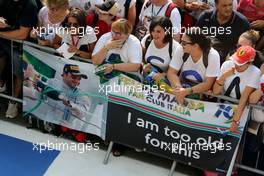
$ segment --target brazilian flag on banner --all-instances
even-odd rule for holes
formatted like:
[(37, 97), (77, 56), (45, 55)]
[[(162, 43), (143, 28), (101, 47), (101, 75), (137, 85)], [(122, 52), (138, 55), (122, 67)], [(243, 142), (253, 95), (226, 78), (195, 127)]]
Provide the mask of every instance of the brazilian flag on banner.
[(56, 70), (49, 66), (43, 62), (41, 61), (37, 58), (26, 51), (24, 49), (23, 56), (23, 60), (32, 65), (36, 71), (47, 78), (54, 78), (55, 76)]

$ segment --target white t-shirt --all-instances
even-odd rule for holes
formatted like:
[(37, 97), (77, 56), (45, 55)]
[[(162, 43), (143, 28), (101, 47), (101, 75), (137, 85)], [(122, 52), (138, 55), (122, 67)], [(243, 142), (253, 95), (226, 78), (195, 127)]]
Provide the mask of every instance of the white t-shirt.
[(69, 2), (69, 6), (72, 7), (76, 7), (81, 9), (87, 12), (88, 10), (92, 10), (95, 9), (95, 5), (97, 4), (101, 4), (105, 2), (102, 0), (70, 0)]
[[(176, 50), (179, 45), (179, 43), (174, 40), (173, 39), (172, 48), (172, 54), (171, 52), (172, 58), (170, 58), (169, 49), (169, 42), (165, 47), (161, 48), (157, 48), (155, 45), (153, 40), (152, 40), (149, 45), (148, 47), (144, 58), (146, 63), (150, 63), (158, 67), (164, 72), (166, 72), (167, 71), (171, 60), (176, 54)], [(148, 34), (142, 39), (141, 43), (143, 47), (145, 47), (145, 43), (147, 39), (150, 35)]]
[[(151, 21), (146, 20), (146, 19), (157, 16), (165, 16), (165, 11), (166, 13), (167, 8), (172, 1), (170, 0), (168, 0), (168, 1), (165, 5), (161, 6), (155, 6), (155, 5), (151, 3), (148, 7), (146, 7), (147, 1), (143, 4), (139, 18), (139, 20), (145, 24), (145, 27), (149, 28), (150, 22)], [(170, 19), (173, 25), (173, 31), (175, 34), (180, 33), (181, 25), (181, 16), (177, 8), (175, 8), (171, 11), (170, 18)]]
[(48, 10), (47, 6), (45, 6), (41, 8), (38, 14), (38, 18), (39, 22), (41, 25), (41, 27), (45, 27), (45, 30), (46, 34), (44, 36), (45, 39), (48, 40), (53, 41), (53, 40), (55, 36), (55, 31), (56, 31), (55, 29), (59, 27), (62, 21), (58, 23), (52, 24), (54, 23), (51, 23), (49, 19), (48, 14), (49, 8)]
[[(247, 70), (246, 70), (243, 72), (239, 72), (235, 71), (235, 74), (227, 78), (226, 79), (224, 83), (224, 91), (225, 93), (228, 89), (233, 80), (238, 76), (240, 80), (239, 87), (239, 89), (241, 95), (246, 87), (246, 86), (251, 87), (257, 89), (259, 86), (259, 82), (261, 73), (259, 69), (255, 66), (254, 65), (250, 65)], [(233, 67), (235, 67), (235, 65), (233, 61), (229, 60), (223, 63), (221, 67), (220, 75), (219, 77), (225, 72), (229, 70)], [(234, 86), (229, 96), (234, 98), (238, 98), (236, 95), (235, 88)]]
[[(121, 49), (115, 49), (109, 50), (106, 56), (107, 61), (108, 60), (110, 60), (114, 57), (120, 57), (121, 60), (125, 63), (141, 63), (142, 61), (142, 49), (140, 43), (140, 42), (135, 36), (131, 35), (130, 34), (128, 38), (125, 42)], [(107, 42), (112, 38), (111, 32), (108, 32), (100, 37), (100, 38), (97, 42), (93, 52), (92, 55), (94, 55), (102, 49), (106, 43)]]
[(219, 75), (220, 69), (220, 57), (218, 53), (215, 49), (211, 48), (208, 57), (208, 65), (206, 69), (205, 66), (203, 62), (203, 56), (195, 63), (191, 57), (191, 54), (183, 64), (183, 56), (184, 54), (182, 46), (178, 46), (175, 57), (174, 56), (169, 66), (179, 71), (181, 70), (181, 77), (197, 82), (202, 82), (204, 81), (206, 77), (216, 77)]
[[(118, 14), (116, 15), (121, 18), (125, 18), (125, 7), (124, 7), (126, 0), (118, 0), (116, 1), (119, 6), (120, 10)], [(131, 0), (129, 6), (130, 9), (136, 2), (136, 0)]]
[[(89, 26), (87, 26), (86, 29), (86, 31), (83, 36), (80, 37), (80, 38), (77, 36), (72, 37), (72, 35), (71, 34), (66, 32), (61, 32), (57, 34), (62, 38), (62, 43), (66, 43), (71, 45), (75, 45), (78, 49), (80, 49), (84, 51), (86, 51), (87, 45), (93, 43), (97, 41), (97, 38), (95, 33), (94, 32), (93, 28)], [(81, 48), (85, 47), (84, 48), (84, 49)]]

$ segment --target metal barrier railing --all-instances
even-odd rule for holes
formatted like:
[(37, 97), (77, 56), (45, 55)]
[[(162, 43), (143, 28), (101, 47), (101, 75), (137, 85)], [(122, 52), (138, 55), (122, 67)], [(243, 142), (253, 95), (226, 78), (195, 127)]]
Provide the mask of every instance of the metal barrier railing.
[[(15, 42), (25, 44), (41, 50), (42, 51), (53, 54), (57, 53), (57, 51), (53, 48), (48, 47), (39, 45), (38, 44), (27, 41), (17, 40), (11, 40), (11, 59), (12, 73), (14, 72), (13, 67), (13, 56), (14, 58), (13, 43)], [(264, 176), (264, 171), (259, 170), (255, 168), (253, 168), (243, 165), (239, 164), (235, 164), (235, 167), (239, 168), (255, 173), (259, 174)], [(203, 94), (207, 95), (231, 102), (238, 104), (239, 102), (239, 100), (229, 97), (222, 95), (216, 95), (209, 93), (205, 93)], [(0, 93), (0, 97), (2, 97), (10, 100), (15, 101), (19, 103), (23, 103), (23, 100), (18, 98), (15, 98), (13, 95), (13, 83), (14, 79), (12, 74), (12, 96), (7, 95), (2, 93)], [(86, 59), (76, 56), (74, 56), (73, 59), (79, 61), (91, 63), (91, 60)], [(251, 104), (249, 104), (250, 107), (259, 109), (264, 110), (264, 107), (259, 105)], [(175, 166), (176, 168), (176, 165)]]

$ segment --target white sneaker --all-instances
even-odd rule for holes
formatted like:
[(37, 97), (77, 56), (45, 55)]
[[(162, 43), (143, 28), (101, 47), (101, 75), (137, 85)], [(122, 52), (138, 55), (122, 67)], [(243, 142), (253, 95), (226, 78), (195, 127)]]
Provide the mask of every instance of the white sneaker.
[(6, 115), (4, 115), (8, 118), (15, 118), (18, 114), (18, 110), (17, 103), (15, 103), (9, 102), (7, 112), (6, 110)]
[(2, 85), (0, 85), (0, 93), (1, 93), (6, 91), (6, 83), (2, 83)]

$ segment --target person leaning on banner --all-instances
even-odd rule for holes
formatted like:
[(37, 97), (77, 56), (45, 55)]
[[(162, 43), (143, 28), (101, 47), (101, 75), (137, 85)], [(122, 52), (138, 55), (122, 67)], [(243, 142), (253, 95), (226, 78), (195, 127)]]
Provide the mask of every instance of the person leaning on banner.
[(112, 22), (112, 27), (111, 31), (103, 35), (97, 42), (94, 50), (92, 54), (92, 61), (94, 65), (99, 65), (104, 64), (104, 74), (108, 74), (114, 71), (118, 71), (127, 73), (128, 72), (137, 72), (140, 68), (142, 60), (142, 51), (140, 42), (135, 36), (131, 35), (132, 30), (132, 26), (127, 19), (119, 19), (113, 23)]
[(232, 132), (236, 131), (239, 125), (240, 118), (247, 103), (250, 95), (254, 90), (258, 88), (258, 84), (261, 73), (259, 69), (252, 64), (256, 55), (254, 48), (247, 46), (242, 46), (237, 49), (235, 53), (231, 56), (230, 60), (225, 61), (221, 67), (221, 71), (220, 75), (217, 79), (213, 87), (213, 93), (216, 95), (223, 93), (225, 96), (229, 96), (233, 98), (239, 99), (238, 107), (235, 113), (234, 112), (232, 123), (229, 130)]
[[(38, 7), (35, 0), (9, 0), (7, 1), (3, 1), (0, 6), (0, 93), (6, 91), (6, 84), (3, 80), (3, 78), (8, 78), (8, 75), (3, 75), (4, 70), (7, 62), (13, 60), (13, 73), (9, 73), (10, 75), (13, 74), (15, 79), (14, 78), (13, 96), (18, 98), (21, 93), (22, 87), (23, 78), (22, 67), (22, 61), (21, 57), (22, 53), (22, 45), (14, 43), (14, 48), (13, 58), (10, 57), (12, 56), (11, 49), (11, 44), (10, 40), (12, 39), (21, 40), (25, 40), (28, 36), (31, 28), (37, 25), (37, 21)], [(9, 102), (8, 108), (5, 115), (10, 118), (15, 118), (18, 113), (18, 109), (17, 104), (13, 102)], [(10, 67), (8, 70), (12, 70)]]
[(195, 97), (191, 94), (196, 94), (204, 92), (210, 89), (213, 85), (216, 78), (219, 74), (220, 70), (220, 59), (219, 55), (217, 51), (211, 47), (211, 40), (203, 34), (201, 29), (197, 27), (191, 27), (183, 35), (181, 39), (181, 46), (177, 47), (176, 56), (172, 58), (167, 74), (167, 76), (171, 84), (171, 86), (178, 102), (178, 103), (183, 104), (184, 102), (184, 98), (189, 95), (193, 96), (189, 98), (194, 98), (198, 99), (201, 97)]
[(61, 44), (61, 43), (65, 43), (69, 45), (68, 52), (73, 53), (77, 55), (86, 59), (90, 59), (93, 50), (97, 39), (95, 32), (92, 27), (86, 25), (86, 13), (83, 11), (77, 8), (71, 8), (69, 13), (64, 20), (61, 25), (66, 28), (56, 33), (53, 43), (54, 48), (58, 48)]

